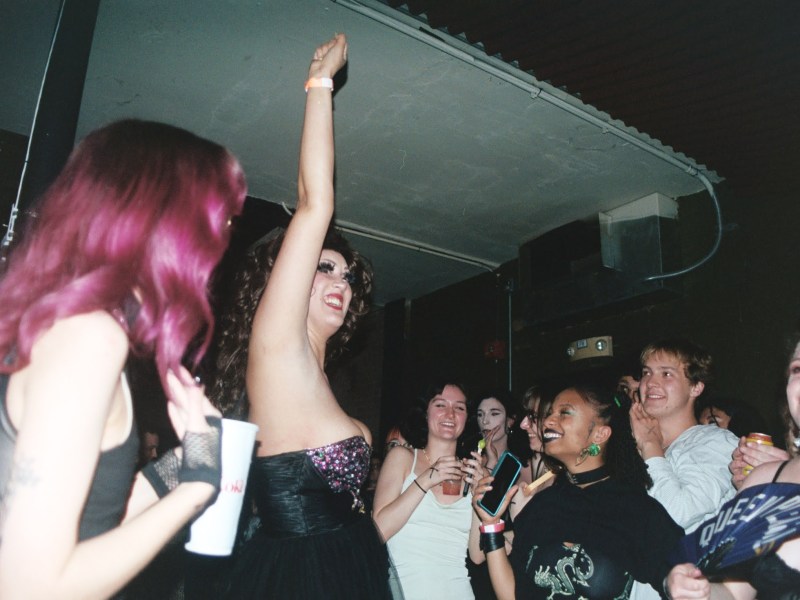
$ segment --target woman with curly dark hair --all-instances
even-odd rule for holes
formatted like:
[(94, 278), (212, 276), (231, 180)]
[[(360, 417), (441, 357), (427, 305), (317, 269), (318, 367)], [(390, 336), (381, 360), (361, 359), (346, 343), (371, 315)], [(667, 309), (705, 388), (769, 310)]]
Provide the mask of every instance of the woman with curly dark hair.
[[(315, 51), (306, 86), (306, 109), (301, 142), (297, 207), (285, 233), (259, 251), (263, 275), (243, 290), (246, 326), (229, 333), (229, 344), (247, 344), (246, 367), (242, 375), (243, 354), (224, 352), (222, 360), (240, 365), (235, 385), (246, 383), (249, 421), (259, 426), (257, 454), (252, 465), (249, 484), (262, 524), (237, 557), (227, 595), (231, 598), (348, 598), (378, 599), (389, 597), (389, 556), (359, 493), (371, 466), (370, 430), (344, 412), (330, 388), (325, 371), (326, 358), (351, 336), (356, 320), (366, 312), (372, 277), (362, 261), (334, 234), (327, 234), (334, 211), (334, 160), (332, 78), (346, 63), (347, 42), (344, 35), (338, 35)], [(254, 313), (251, 308), (257, 295), (261, 294)], [(260, 294), (261, 280), (267, 283)]]
[[(499, 599), (551, 598), (555, 595), (588, 598), (629, 598), (634, 579), (659, 586), (670, 567), (667, 556), (683, 533), (660, 504), (647, 495), (647, 488), (652, 484), (631, 432), (627, 409), (620, 400), (592, 386), (574, 385), (560, 392), (548, 409), (540, 425), (546, 458), (557, 475), (552, 485), (533, 496), (514, 521), (515, 533), (511, 554), (505, 554), (502, 520), (483, 511), (477, 503), (491, 486), (491, 476), (478, 483), (473, 503), (481, 522), (481, 545), (486, 555), (493, 587)], [(513, 486), (498, 514), (502, 514), (515, 490)]]
[[(220, 319), (217, 344), (217, 352), (210, 396), (215, 405), (227, 416), (234, 418), (247, 419), (248, 403), (246, 392), (246, 374), (248, 365), (249, 343), (255, 314), (263, 295), (285, 235), (285, 230), (276, 229), (249, 249), (242, 265), (235, 274), (232, 287), (234, 294)], [(328, 341), (326, 347), (326, 362), (339, 356), (354, 333), (360, 319), (368, 312), (372, 290), (373, 274), (370, 263), (350, 246), (347, 240), (330, 228), (321, 248), (337, 252), (343, 257), (351, 276), (352, 297), (342, 326)]]

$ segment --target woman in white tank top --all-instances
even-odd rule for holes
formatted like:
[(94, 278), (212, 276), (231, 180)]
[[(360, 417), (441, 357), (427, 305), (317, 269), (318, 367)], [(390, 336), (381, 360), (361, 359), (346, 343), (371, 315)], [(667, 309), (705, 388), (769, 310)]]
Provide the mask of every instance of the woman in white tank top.
[[(464, 430), (468, 414), (467, 399), (463, 389), (457, 384), (447, 383), (432, 388), (422, 397), (418, 407), (420, 425), (406, 434), (414, 449), (398, 446), (390, 450), (382, 467), (376, 489), (373, 516), (388, 545), (391, 558), (397, 570), (406, 600), (447, 599), (469, 600), (473, 597), (465, 562), (471, 518), (471, 493), (463, 494), (463, 476), (469, 482), (474, 464), (466, 465), (456, 456), (457, 440)], [(453, 495), (445, 494), (443, 482), (458, 480), (458, 492)]]

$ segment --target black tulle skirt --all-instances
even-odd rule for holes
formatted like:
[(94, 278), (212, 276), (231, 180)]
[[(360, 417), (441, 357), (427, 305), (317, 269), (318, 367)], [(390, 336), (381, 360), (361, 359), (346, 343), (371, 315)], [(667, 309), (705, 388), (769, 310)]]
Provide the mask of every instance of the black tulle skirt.
[(231, 600), (250, 599), (289, 599), (374, 600), (398, 598), (397, 590), (391, 591), (388, 553), (373, 521), (365, 515), (346, 526), (333, 531), (288, 538), (272, 538), (259, 531), (244, 546), (235, 559), (226, 597)]

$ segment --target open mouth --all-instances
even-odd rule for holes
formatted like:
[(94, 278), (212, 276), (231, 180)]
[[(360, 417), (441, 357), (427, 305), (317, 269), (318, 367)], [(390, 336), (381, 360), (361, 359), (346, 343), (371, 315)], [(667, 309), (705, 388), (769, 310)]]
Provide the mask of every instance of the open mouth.
[(545, 429), (542, 434), (541, 438), (543, 443), (546, 444), (554, 440), (560, 439), (562, 436), (562, 434), (551, 429)]
[(338, 294), (329, 294), (324, 296), (323, 300), (326, 305), (339, 310), (343, 309), (343, 296)]

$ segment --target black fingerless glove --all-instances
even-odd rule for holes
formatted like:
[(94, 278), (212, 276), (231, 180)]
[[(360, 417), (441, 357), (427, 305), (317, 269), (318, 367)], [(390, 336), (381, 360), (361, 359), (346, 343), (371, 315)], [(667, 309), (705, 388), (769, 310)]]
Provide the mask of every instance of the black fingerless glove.
[(142, 474), (149, 482), (157, 494), (159, 498), (163, 497), (177, 486), (179, 482), (179, 477), (180, 461), (177, 456), (174, 449), (170, 449), (157, 459), (146, 464), (141, 470)]
[(178, 483), (197, 481), (209, 483), (219, 492), (221, 481), (221, 419), (217, 417), (205, 417), (211, 429), (204, 433), (186, 432), (182, 443), (183, 457), (181, 462), (173, 449), (167, 452), (158, 459), (147, 464), (142, 470), (142, 475), (146, 478), (160, 499), (177, 487)]
[(181, 483), (188, 482), (203, 482), (211, 484), (219, 492), (221, 485), (221, 419), (217, 417), (206, 417), (210, 430), (204, 433), (186, 432), (182, 443), (183, 457), (179, 473), (179, 479)]

